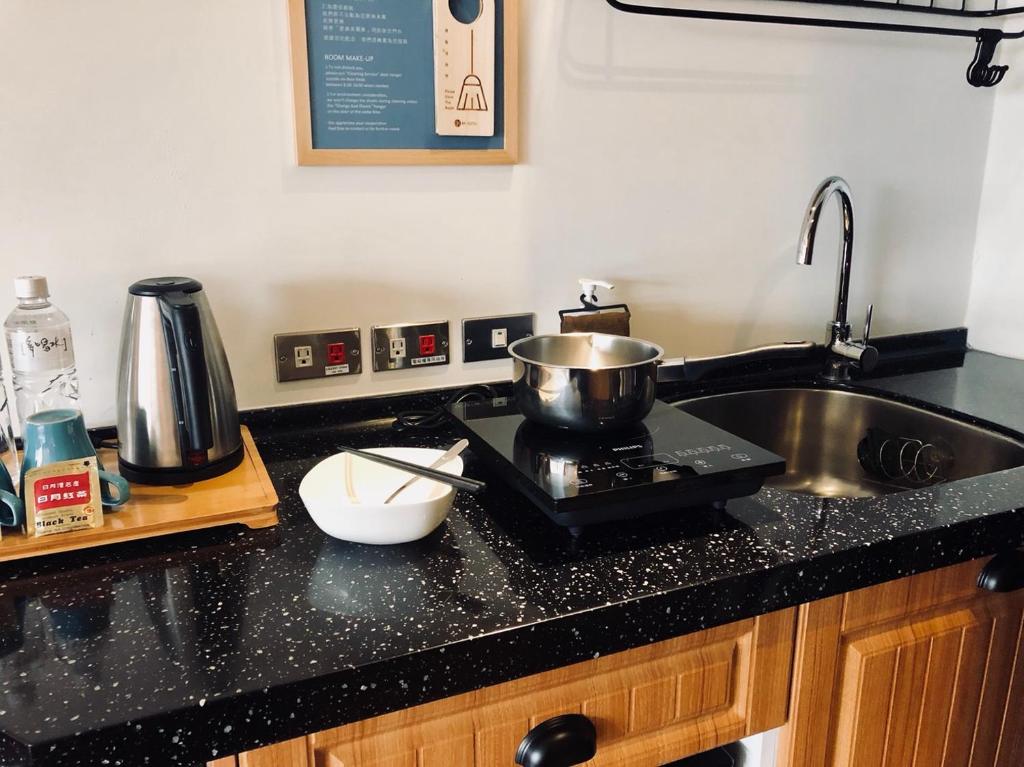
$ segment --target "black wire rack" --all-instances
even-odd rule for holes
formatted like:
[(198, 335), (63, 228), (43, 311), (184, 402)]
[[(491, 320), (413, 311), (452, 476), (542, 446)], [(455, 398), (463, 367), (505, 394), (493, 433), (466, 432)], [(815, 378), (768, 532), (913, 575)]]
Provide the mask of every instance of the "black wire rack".
[[(1002, 80), (1010, 67), (992, 63), (998, 45), (1003, 39), (1012, 40), (1024, 38), (1024, 30), (1010, 31), (994, 28), (967, 28), (861, 20), (735, 12), (637, 3), (624, 0), (605, 0), (611, 7), (622, 12), (652, 16), (734, 21), (783, 25), (865, 30), (953, 37), (969, 37), (976, 41), (975, 54), (967, 69), (966, 76), (968, 83), (976, 87), (992, 87)], [(996, 19), (1024, 12), (1024, 5), (1015, 5), (1010, 2), (1001, 7), (1000, 0), (936, 0), (912, 2), (901, 0), (789, 0), (797, 3), (847, 7), (886, 11), (893, 11), (965, 19)]]

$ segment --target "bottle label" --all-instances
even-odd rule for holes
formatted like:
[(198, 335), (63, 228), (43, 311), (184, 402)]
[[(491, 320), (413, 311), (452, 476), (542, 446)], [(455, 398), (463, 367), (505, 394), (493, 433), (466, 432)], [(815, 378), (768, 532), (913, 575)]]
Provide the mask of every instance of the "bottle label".
[(74, 367), (75, 361), (70, 330), (56, 333), (26, 332), (16, 332), (8, 336), (8, 345), (13, 371), (17, 373), (31, 373), (49, 370), (59, 370)]

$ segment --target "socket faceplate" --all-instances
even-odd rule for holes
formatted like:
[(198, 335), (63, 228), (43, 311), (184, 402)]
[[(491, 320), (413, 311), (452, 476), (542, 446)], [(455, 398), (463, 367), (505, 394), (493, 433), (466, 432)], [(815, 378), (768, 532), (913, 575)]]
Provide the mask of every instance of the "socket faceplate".
[(448, 320), (423, 323), (411, 323), (371, 327), (373, 370), (376, 372), (450, 364), (449, 325)]
[[(464, 319), (462, 322), (464, 363), (509, 358), (507, 347), (515, 341), (532, 336), (534, 332), (535, 314), (524, 314)], [(504, 331), (504, 345), (501, 345), (501, 331)]]
[[(274, 336), (275, 357), (278, 383), (358, 374), (362, 372), (361, 351), (361, 335), (358, 327), (325, 331), (278, 334)], [(312, 351), (311, 364), (299, 366), (298, 360), (303, 357), (303, 351), (296, 355), (296, 348), (309, 347)]]

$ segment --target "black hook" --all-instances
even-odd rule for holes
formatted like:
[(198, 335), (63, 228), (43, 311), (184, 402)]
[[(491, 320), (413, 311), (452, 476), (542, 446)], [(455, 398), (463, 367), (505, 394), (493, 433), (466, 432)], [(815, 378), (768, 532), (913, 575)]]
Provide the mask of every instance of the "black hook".
[(991, 64), (997, 46), (1004, 36), (1002, 30), (990, 29), (983, 29), (978, 31), (977, 38), (977, 46), (974, 58), (967, 70), (967, 80), (974, 87), (992, 87), (1000, 82), (1009, 68), (1007, 65), (995, 66)]

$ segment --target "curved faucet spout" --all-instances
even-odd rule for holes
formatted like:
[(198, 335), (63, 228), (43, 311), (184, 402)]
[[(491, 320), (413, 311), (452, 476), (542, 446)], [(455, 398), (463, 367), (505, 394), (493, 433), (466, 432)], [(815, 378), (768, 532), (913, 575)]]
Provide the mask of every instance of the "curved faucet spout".
[(824, 180), (816, 189), (807, 208), (801, 231), (797, 256), (797, 264), (812, 265), (816, 233), (822, 210), (825, 204), (833, 195), (837, 196), (841, 214), (842, 228), (842, 241), (840, 253), (840, 265), (834, 321), (840, 334), (849, 337), (848, 304), (851, 273), (854, 231), (854, 220), (851, 190), (847, 182), (839, 176), (832, 176)]
[(832, 380), (844, 380), (849, 376), (848, 365), (851, 360), (857, 363), (864, 372), (870, 372), (879, 359), (877, 350), (869, 345), (870, 307), (863, 340), (854, 342), (848, 317), (848, 305), (851, 277), (854, 228), (853, 204), (850, 188), (844, 179), (834, 176), (826, 179), (817, 187), (808, 206), (802, 226), (797, 257), (798, 264), (807, 265), (812, 264), (817, 227), (823, 207), (833, 195), (837, 197), (841, 213), (842, 233), (835, 316), (829, 327), (828, 347), (832, 353), (826, 377)]

